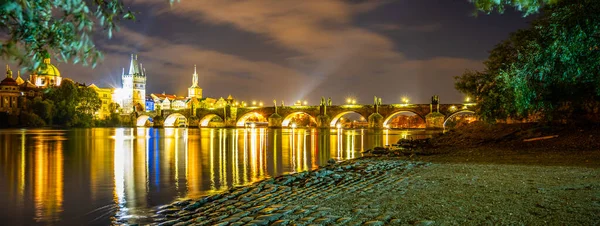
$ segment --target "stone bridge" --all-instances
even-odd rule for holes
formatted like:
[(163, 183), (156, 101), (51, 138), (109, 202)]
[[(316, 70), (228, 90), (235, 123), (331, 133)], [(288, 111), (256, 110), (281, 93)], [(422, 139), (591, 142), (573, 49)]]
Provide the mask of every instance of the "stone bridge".
[[(397, 115), (406, 112), (411, 112), (422, 118), (425, 122), (428, 129), (438, 129), (443, 128), (446, 121), (460, 113), (473, 113), (473, 104), (403, 104), (381, 105), (357, 105), (353, 104), (345, 105), (322, 105), (318, 106), (294, 106), (260, 107), (243, 107), (227, 106), (223, 108), (201, 108), (196, 110), (196, 115), (199, 120), (198, 126), (203, 127), (215, 126), (234, 127), (244, 127), (248, 119), (253, 118), (257, 118), (268, 124), (269, 127), (286, 127), (290, 126), (290, 120), (295, 116), (302, 114), (308, 115), (313, 122), (320, 128), (324, 128), (335, 127), (339, 119), (345, 115), (351, 113), (357, 113), (366, 119), (370, 128), (386, 128), (391, 119)], [(219, 119), (217, 124), (210, 122), (216, 118)]]
[[(163, 110), (159, 112), (154, 111), (148, 112), (139, 112), (134, 116), (135, 118), (133, 122), (134, 125), (139, 127), (144, 126), (148, 127), (152, 126), (157, 127), (178, 127), (197, 126), (198, 122), (199, 121), (195, 120), (191, 113), (191, 109), (184, 109), (180, 110)], [(160, 115), (162, 117), (156, 117)]]

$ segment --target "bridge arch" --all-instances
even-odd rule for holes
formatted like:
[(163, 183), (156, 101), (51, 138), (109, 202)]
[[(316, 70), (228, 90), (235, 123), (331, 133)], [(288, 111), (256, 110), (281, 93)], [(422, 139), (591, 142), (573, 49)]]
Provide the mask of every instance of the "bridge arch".
[(185, 127), (188, 125), (188, 121), (186, 117), (183, 115), (179, 113), (175, 113), (168, 115), (165, 119), (163, 125), (165, 127)]
[(301, 115), (305, 115), (309, 116), (311, 122), (315, 124), (316, 126), (317, 122), (316, 119), (311, 115), (305, 112), (294, 112), (287, 115), (282, 122), (282, 127), (289, 127), (292, 119), (296, 116)]
[(365, 119), (366, 119), (369, 117), (364, 115), (359, 112), (351, 110), (347, 110), (339, 113), (332, 118), (330, 123), (330, 127), (336, 127), (337, 124), (340, 118), (341, 118), (345, 115), (353, 113), (355, 113), (359, 115)]
[(463, 110), (455, 112), (450, 115), (444, 120), (443, 127), (446, 128), (447, 122), (448, 122), (452, 119), (459, 115), (470, 115), (474, 116), (475, 114), (475, 112), (470, 110)]
[(210, 122), (216, 117), (222, 120), (224, 119), (220, 116), (216, 114), (209, 114), (204, 116), (200, 119), (200, 121), (199, 125), (202, 127), (208, 127)]
[(139, 127), (143, 127), (147, 125), (145, 124), (149, 121), (152, 122), (152, 118), (150, 116), (146, 115), (143, 115), (139, 116), (136, 120), (136, 126)]
[(425, 123), (425, 117), (424, 117), (416, 112), (409, 110), (401, 110), (394, 112), (390, 114), (390, 115), (386, 117), (383, 123), (384, 128), (388, 128), (390, 121), (395, 117), (401, 114), (406, 113), (411, 113), (415, 115), (416, 115), (423, 120), (423, 123)]
[(236, 123), (236, 126), (240, 127), (244, 127), (246, 123), (247, 120), (252, 118), (253, 117), (257, 118), (259, 122), (267, 122), (267, 118), (258, 112), (253, 111), (251, 112), (246, 113), (240, 117), (239, 118)]

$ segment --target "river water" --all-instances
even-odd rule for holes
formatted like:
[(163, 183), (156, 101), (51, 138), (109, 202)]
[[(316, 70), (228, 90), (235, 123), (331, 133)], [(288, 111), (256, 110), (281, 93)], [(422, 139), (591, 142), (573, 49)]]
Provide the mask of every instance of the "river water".
[(330, 159), (342, 160), (360, 157), (363, 150), (394, 143), (401, 138), (431, 137), (432, 132), (413, 130), (409, 131), (389, 130), (268, 129), (264, 128), (240, 129), (208, 128), (204, 129), (186, 128), (93, 128), (63, 130), (33, 129), (0, 130), (0, 221), (2, 225), (107, 225), (124, 221), (140, 222), (160, 205), (167, 204), (179, 199), (196, 198), (224, 190), (231, 186), (248, 184), (269, 177), (312, 169), (324, 164)]

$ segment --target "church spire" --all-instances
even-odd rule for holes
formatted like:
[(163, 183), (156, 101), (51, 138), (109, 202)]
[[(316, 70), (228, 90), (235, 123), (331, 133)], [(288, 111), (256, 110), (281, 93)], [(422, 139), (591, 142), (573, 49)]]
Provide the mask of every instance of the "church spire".
[(137, 55), (131, 54), (131, 58), (129, 71), (129, 75), (140, 74), (139, 64), (137, 62)]
[(197, 72), (196, 65), (194, 65), (194, 71), (192, 83), (192, 87), (197, 87), (198, 85), (198, 76)]
[(7, 68), (6, 71), (6, 77), (8, 78), (12, 78), (12, 71), (11, 71), (9, 66), (7, 63), (6, 68)]

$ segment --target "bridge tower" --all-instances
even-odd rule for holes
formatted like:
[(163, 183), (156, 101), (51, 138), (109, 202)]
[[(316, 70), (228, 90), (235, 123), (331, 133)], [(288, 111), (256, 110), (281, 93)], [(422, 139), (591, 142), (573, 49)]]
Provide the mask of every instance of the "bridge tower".
[(122, 80), (122, 93), (120, 94), (122, 99), (121, 102), (121, 107), (125, 113), (131, 113), (137, 111), (145, 111), (145, 104), (146, 90), (145, 92), (146, 84), (146, 74), (142, 64), (138, 64), (137, 55), (132, 54), (131, 57), (129, 72), (125, 75), (125, 70), (123, 67)]

